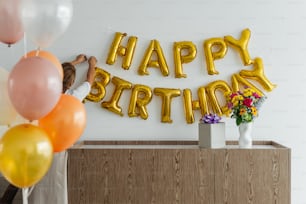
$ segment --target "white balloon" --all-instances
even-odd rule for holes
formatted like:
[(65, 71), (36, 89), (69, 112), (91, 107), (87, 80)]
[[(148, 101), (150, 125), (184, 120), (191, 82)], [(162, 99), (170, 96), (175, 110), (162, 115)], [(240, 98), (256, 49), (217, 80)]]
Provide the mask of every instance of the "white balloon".
[(13, 123), (17, 116), (17, 112), (14, 108), (10, 100), (8, 93), (7, 83), (8, 79), (9, 73), (8, 71), (2, 68), (0, 68), (0, 125), (10, 125)]
[(71, 21), (73, 14), (73, 9), (72, 0), (24, 0), (22, 4), (21, 10), (21, 14), (25, 32), (28, 37), (37, 45), (42, 48), (48, 47), (61, 35), (65, 32)]

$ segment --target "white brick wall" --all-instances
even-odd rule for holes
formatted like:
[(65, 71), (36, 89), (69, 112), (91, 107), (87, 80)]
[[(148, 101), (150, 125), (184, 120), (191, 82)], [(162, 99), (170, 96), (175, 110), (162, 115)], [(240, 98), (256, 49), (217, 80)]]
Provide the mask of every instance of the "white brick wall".
[[(213, 37), (222, 37), (229, 34), (238, 39), (242, 30), (248, 27), (251, 31), (251, 38), (249, 44), (249, 50), (251, 57), (261, 57), (264, 63), (266, 75), (270, 81), (278, 85), (273, 91), (267, 93), (268, 99), (259, 112), (260, 116), (256, 121), (253, 134), (255, 139), (261, 139), (274, 140), (292, 148), (292, 204), (305, 204), (306, 159), (304, 155), (306, 143), (304, 132), (306, 117), (305, 101), (306, 97), (306, 65), (305, 61), (306, 51), (306, 1), (302, 0), (221, 0), (217, 1), (199, 0), (156, 0), (152, 1), (130, 0), (94, 0), (88, 1), (74, 0), (74, 14), (72, 23), (68, 29), (52, 46), (47, 49), (59, 57), (61, 61), (72, 60), (79, 52), (98, 57), (98, 65), (110, 73), (134, 84), (143, 84), (151, 87), (180, 88), (178, 89), (190, 88), (195, 98), (197, 88), (210, 82), (219, 79), (228, 81), (230, 75), (244, 68), (236, 52), (229, 48), (228, 53), (224, 59), (216, 61), (216, 68), (220, 71), (220, 75), (212, 76), (207, 75), (203, 49), (202, 44), (204, 40)], [(188, 126), (185, 122), (181, 96), (172, 100), (172, 124), (166, 124), (160, 123), (160, 97), (154, 96), (148, 108), (149, 116), (147, 120), (136, 118), (128, 118), (127, 111), (130, 92), (123, 93), (119, 103), (123, 110), (124, 116), (120, 117), (100, 107), (99, 103), (87, 102), (88, 124), (85, 132), (81, 139), (99, 139), (103, 140), (130, 139), (140, 140), (152, 139), (161, 140), (165, 139), (176, 140), (184, 139), (189, 140), (197, 139), (197, 122)], [(115, 64), (110, 66), (105, 63), (109, 47), (116, 31), (139, 37), (132, 65), (129, 71), (122, 70), (120, 57)], [(150, 76), (141, 76), (137, 74), (137, 69), (148, 45), (152, 39), (157, 39), (163, 49), (170, 71), (170, 76), (165, 78), (154, 68), (149, 68)], [(184, 72), (189, 76), (185, 79), (175, 79), (172, 49), (173, 41), (193, 41), (198, 50), (196, 59), (191, 63), (184, 65)], [(10, 69), (24, 52), (24, 43), (21, 41), (10, 48), (4, 45), (0, 45), (0, 65), (5, 68)], [(237, 139), (238, 131), (233, 120), (226, 118), (227, 139)], [(81, 65), (78, 72), (79, 76), (78, 80), (84, 78), (86, 65)], [(113, 88), (109, 87), (105, 101), (111, 96)], [(28, 39), (26, 50), (35, 49)], [(196, 113), (197, 121), (200, 113)]]

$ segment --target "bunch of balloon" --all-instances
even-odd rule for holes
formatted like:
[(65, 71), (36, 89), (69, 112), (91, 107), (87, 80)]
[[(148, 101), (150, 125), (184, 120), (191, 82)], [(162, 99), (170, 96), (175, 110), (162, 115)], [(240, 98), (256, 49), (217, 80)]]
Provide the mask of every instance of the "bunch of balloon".
[[(49, 164), (48, 159), (52, 160), (52, 155), (43, 158), (38, 155), (25, 155), (28, 154), (40, 154), (39, 151), (43, 151), (45, 156), (49, 154), (50, 148), (52, 153), (62, 151), (72, 146), (84, 131), (86, 123), (86, 111), (83, 103), (73, 96), (62, 94), (62, 74), (57, 67), (58, 61), (56, 57), (48, 52), (32, 51), (23, 57), (19, 61), (12, 70), (8, 77), (7, 82), (8, 95), (14, 109), (23, 117), (30, 121), (38, 120), (38, 125), (28, 124), (23, 124), (12, 127), (6, 132), (0, 141), (0, 171), (4, 173), (7, 180), (14, 185), (22, 188), (24, 204), (27, 203), (27, 199), (30, 186), (38, 182), (47, 172), (49, 168)], [(22, 165), (12, 168), (7, 165), (11, 164), (24, 163), (31, 163), (32, 166)], [(39, 166), (41, 161), (44, 161), (44, 168), (39, 168), (40, 171), (34, 169)], [(35, 146), (40, 150), (29, 149), (27, 146)], [(40, 140), (45, 141), (44, 145), (40, 144)], [(31, 173), (30, 170), (36, 170)]]
[[(61, 64), (57, 58), (51, 53), (40, 49), (50, 46), (60, 35), (64, 33), (70, 23), (72, 16), (72, 0), (9, 0), (0, 0), (0, 41), (10, 45), (18, 41), (26, 33), (29, 38), (38, 46), (38, 49), (27, 53), (15, 64), (10, 73), (4, 74), (0, 73), (0, 91), (1, 95), (0, 102), (1, 125), (11, 125), (14, 119), (18, 115), (32, 122), (45, 117), (60, 105), (60, 100), (62, 93), (62, 87), (63, 73)], [(0, 140), (0, 171), (9, 182), (23, 190), (23, 203), (27, 204), (28, 191), (30, 187), (37, 183), (47, 172), (52, 161), (54, 150), (59, 151), (54, 146), (54, 139), (52, 139), (51, 134), (41, 126), (27, 123), (11, 126), (4, 134)], [(77, 120), (83, 118), (79, 124), (84, 130), (85, 122), (85, 110), (83, 106), (81, 110), (83, 115), (78, 112), (76, 115)], [(69, 111), (61, 114), (64, 115), (69, 115)], [(74, 128), (73, 124), (66, 129)], [(0, 69), (1, 73), (6, 71)]]
[[(53, 156), (53, 148), (52, 143), (46, 131), (37, 125), (25, 123), (13, 126), (6, 131), (0, 141), (0, 171), (9, 182), (18, 187), (22, 188), (24, 204), (27, 203), (28, 194), (23, 192), (28, 192), (28, 188), (39, 182), (49, 169)], [(20, 116), (30, 121), (37, 120), (46, 115), (55, 107), (59, 100), (62, 90), (62, 78), (55, 64), (44, 58), (37, 56), (31, 57), (24, 57), (19, 60), (8, 75), (7, 82), (7, 92), (13, 108)]]
[(22, 22), (20, 14), (21, 0), (8, 0), (10, 1), (4, 0), (0, 0), (0, 41), (6, 44), (8, 44), (8, 46), (17, 42), (23, 37), (24, 33), (23, 25)]

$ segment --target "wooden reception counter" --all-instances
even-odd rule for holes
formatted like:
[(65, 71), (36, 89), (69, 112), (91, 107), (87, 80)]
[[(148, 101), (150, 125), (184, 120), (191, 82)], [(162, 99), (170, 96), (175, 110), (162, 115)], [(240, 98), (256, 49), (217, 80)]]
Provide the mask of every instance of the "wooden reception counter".
[(68, 190), (69, 204), (94, 204), (101, 203), (124, 204), (147, 204), (151, 203), (160, 204), (170, 204), (174, 203), (189, 204), (290, 204), (291, 188), (291, 149), (271, 141), (254, 141), (253, 149), (239, 149), (236, 142), (228, 141), (226, 148), (218, 149), (199, 149), (197, 141), (83, 141), (68, 150), (69, 154), (68, 163)]

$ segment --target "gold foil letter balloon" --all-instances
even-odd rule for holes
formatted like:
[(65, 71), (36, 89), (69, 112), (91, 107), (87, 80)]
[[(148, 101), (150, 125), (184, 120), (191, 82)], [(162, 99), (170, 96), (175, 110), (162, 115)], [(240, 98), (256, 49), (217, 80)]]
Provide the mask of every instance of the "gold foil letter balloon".
[(137, 37), (133, 36), (128, 39), (127, 46), (125, 47), (121, 45), (122, 39), (128, 34), (124, 33), (117, 32), (115, 35), (113, 42), (110, 47), (106, 63), (110, 65), (114, 64), (118, 55), (122, 56), (123, 58), (122, 64), (122, 68), (127, 70), (130, 68), (132, 61), (136, 45), (137, 41)]
[(227, 52), (227, 46), (225, 42), (222, 38), (211, 38), (204, 41), (204, 49), (206, 62), (207, 66), (207, 70), (209, 75), (219, 74), (219, 73), (215, 68), (214, 62), (215, 60), (223, 58)]
[(154, 90), (154, 94), (158, 96), (161, 96), (162, 101), (161, 114), (161, 122), (166, 123), (172, 123), (171, 114), (171, 101), (173, 97), (181, 96), (180, 95), (180, 89), (159, 88), (158, 88), (155, 88)]
[(152, 91), (150, 87), (143, 85), (138, 84), (133, 86), (130, 102), (128, 112), (129, 117), (134, 117), (139, 115), (142, 119), (147, 119), (148, 117), (148, 113), (146, 107), (147, 104), (151, 101), (152, 97)]
[(86, 99), (94, 102), (98, 102), (102, 100), (105, 96), (106, 92), (105, 87), (109, 84), (110, 80), (110, 76), (111, 77), (109, 73), (99, 68), (96, 68), (95, 71), (95, 80), (91, 87), (91, 91), (86, 97)]
[[(156, 40), (152, 40), (149, 46), (146, 51), (138, 70), (138, 73), (141, 75), (149, 75), (149, 73), (147, 70), (148, 67), (152, 67), (159, 68), (163, 76), (168, 76), (169, 74), (169, 69), (162, 49), (158, 41)], [(156, 59), (151, 59), (154, 57), (156, 57)]]
[(129, 82), (122, 79), (118, 77), (114, 77), (112, 78), (112, 82), (115, 86), (115, 89), (111, 98), (109, 101), (106, 101), (102, 102), (101, 106), (106, 109), (121, 116), (123, 116), (122, 109), (118, 104), (120, 98), (122, 94), (125, 89), (130, 89), (132, 88), (132, 84)]
[(250, 37), (251, 33), (249, 29), (244, 29), (241, 34), (241, 38), (238, 40), (235, 39), (231, 36), (225, 36), (224, 39), (226, 42), (228, 44), (238, 51), (238, 53), (239, 53), (244, 65), (249, 65), (253, 63), (252, 59), (250, 57), (248, 50), (248, 44)]
[[(182, 64), (191, 62), (196, 57), (197, 51), (196, 47), (192, 42), (188, 41), (183, 41), (181, 42), (175, 42), (173, 48), (174, 57), (175, 71), (175, 77), (178, 78), (182, 78), (182, 77), (186, 78), (187, 76), (187, 75), (183, 73), (183, 71)], [(186, 55), (182, 53), (185, 51), (187, 51)]]

